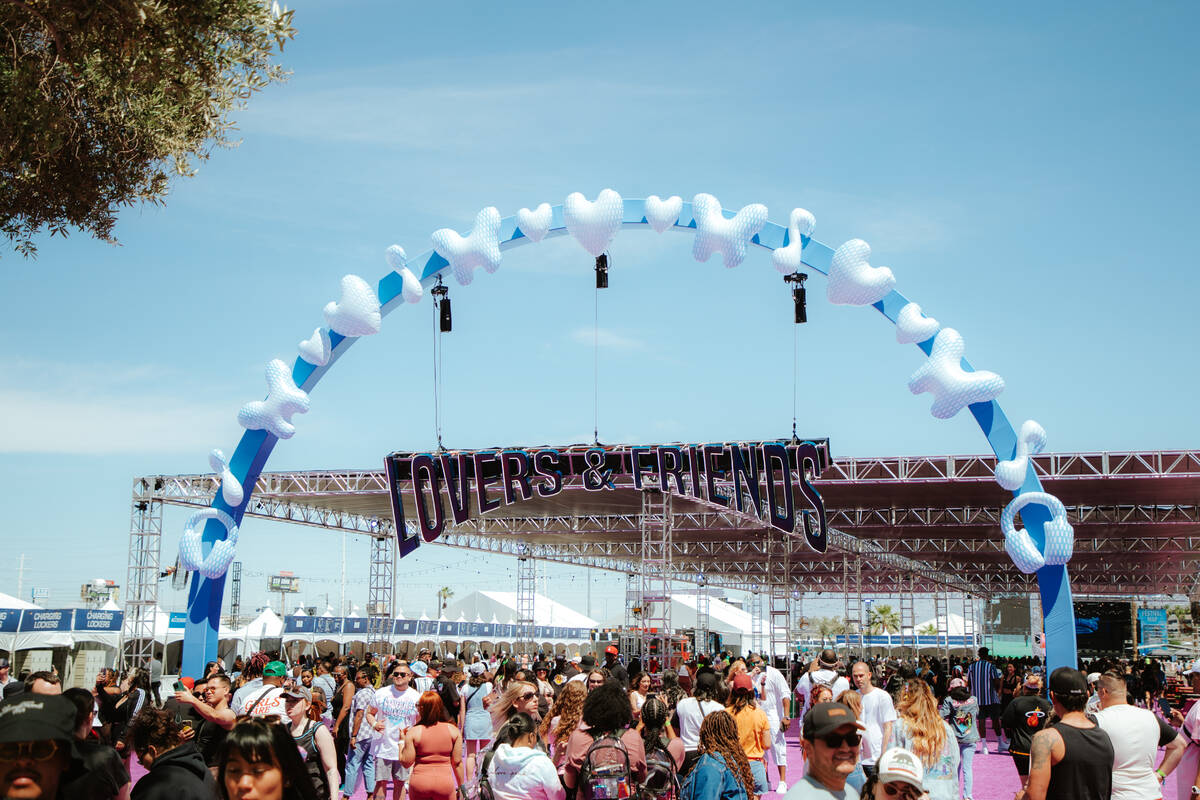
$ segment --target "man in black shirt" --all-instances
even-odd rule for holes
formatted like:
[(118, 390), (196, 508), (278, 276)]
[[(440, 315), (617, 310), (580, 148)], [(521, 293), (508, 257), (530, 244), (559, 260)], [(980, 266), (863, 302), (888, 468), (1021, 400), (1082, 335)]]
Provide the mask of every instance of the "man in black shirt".
[(621, 686), (627, 688), (629, 678), (628, 673), (624, 666), (618, 661), (619, 649), (614, 645), (609, 645), (605, 651), (605, 662), (604, 666), (608, 669), (611, 676), (620, 682)]
[(60, 785), (60, 797), (84, 800), (111, 800), (118, 797), (128, 797), (130, 786), (130, 776), (121, 758), (113, 747), (103, 744), (93, 733), (94, 698), (87, 689), (73, 688), (65, 691), (62, 695), (75, 705), (75, 751), (67, 772), (63, 775)]
[(1052, 709), (1050, 702), (1041, 697), (1041, 677), (1032, 675), (1026, 678), (1018, 694), (1006, 707), (1002, 717), (1002, 727), (1009, 739), (1010, 744), (1009, 751), (1019, 776), (1024, 777), (1028, 775), (1030, 746), (1033, 735), (1044, 728)]
[(460, 694), (450, 676), (443, 673), (444, 664), (441, 660), (434, 658), (428, 664), (428, 676), (433, 679), (432, 690), (438, 693), (442, 701), (447, 720), (456, 724), (461, 728), (463, 723)]

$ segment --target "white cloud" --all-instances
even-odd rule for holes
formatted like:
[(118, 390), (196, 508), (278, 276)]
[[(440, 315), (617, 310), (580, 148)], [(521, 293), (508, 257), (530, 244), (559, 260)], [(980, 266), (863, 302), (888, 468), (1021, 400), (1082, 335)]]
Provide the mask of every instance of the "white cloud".
[(621, 334), (605, 328), (582, 327), (572, 330), (569, 338), (576, 343), (588, 346), (597, 345), (601, 348), (623, 350), (639, 350), (645, 348), (645, 343), (638, 339)]

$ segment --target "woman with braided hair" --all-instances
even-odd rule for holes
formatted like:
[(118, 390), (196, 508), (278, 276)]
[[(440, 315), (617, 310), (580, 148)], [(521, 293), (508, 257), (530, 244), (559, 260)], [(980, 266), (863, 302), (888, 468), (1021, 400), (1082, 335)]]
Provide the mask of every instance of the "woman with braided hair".
[(681, 800), (756, 800), (754, 789), (754, 779), (746, 756), (739, 741), (737, 724), (730, 714), (722, 710), (705, 717), (700, 729), (700, 748), (701, 756), (688, 776), (681, 793)]

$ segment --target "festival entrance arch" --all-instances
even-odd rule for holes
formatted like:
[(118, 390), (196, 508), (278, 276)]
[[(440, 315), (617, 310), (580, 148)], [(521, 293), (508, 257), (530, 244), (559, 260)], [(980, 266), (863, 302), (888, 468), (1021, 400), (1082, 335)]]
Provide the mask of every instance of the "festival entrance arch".
[[(235, 555), (239, 527), (255, 484), (278, 440), (293, 436), (292, 416), (308, 411), (310, 392), (357, 339), (380, 332), (383, 317), (403, 304), (419, 302), (425, 293), (451, 274), (462, 285), (470, 284), (478, 268), (494, 274), (508, 249), (559, 236), (573, 236), (593, 257), (601, 257), (621, 228), (645, 227), (694, 234), (693, 256), (702, 262), (719, 253), (726, 268), (739, 266), (751, 245), (770, 250), (774, 267), (787, 276), (807, 266), (827, 277), (827, 299), (837, 305), (872, 306), (895, 325), (897, 343), (916, 345), (927, 358), (909, 380), (910, 392), (933, 394), (932, 416), (945, 420), (968, 408), (998, 459), (996, 482), (1014, 495), (1000, 519), (1007, 553), (1021, 572), (1038, 574), (1049, 668), (1076, 665), (1074, 614), (1066, 565), (1073, 553), (1073, 533), (1061, 501), (1044, 492), (1029, 457), (1045, 448), (1046, 432), (1031, 419), (1015, 431), (996, 400), (1005, 384), (998, 374), (975, 370), (964, 357), (964, 341), (956, 330), (943, 327), (895, 289), (896, 279), (890, 268), (870, 266), (870, 246), (855, 238), (834, 249), (813, 239), (814, 216), (804, 209), (793, 209), (786, 226), (767, 221), (767, 207), (752, 203), (735, 212), (725, 211), (714, 196), (698, 193), (689, 204), (679, 197), (627, 199), (607, 188), (593, 202), (574, 192), (558, 207), (544, 203), (503, 219), (493, 206), (480, 211), (468, 236), (445, 228), (432, 233), (433, 248), (410, 261), (398, 245), (386, 250), (390, 271), (373, 286), (355, 275), (342, 277), (340, 298), (324, 306), (325, 324), (299, 345), (300, 354), (291, 366), (276, 358), (266, 366), (267, 398), (245, 404), (237, 417), (246, 430), (230, 460), (214, 449), (209, 461), (222, 479), (211, 506), (190, 516), (180, 542), (181, 564), (198, 575), (190, 586), (182, 672), (197, 675), (216, 656), (225, 574)], [(1025, 529), (1015, 527), (1018, 513)]]

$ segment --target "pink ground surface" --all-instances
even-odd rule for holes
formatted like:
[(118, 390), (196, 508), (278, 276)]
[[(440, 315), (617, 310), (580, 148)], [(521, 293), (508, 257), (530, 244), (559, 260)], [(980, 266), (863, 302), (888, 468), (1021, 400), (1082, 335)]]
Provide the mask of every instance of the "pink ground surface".
[[(989, 754), (976, 754), (973, 765), (974, 779), (973, 800), (1010, 800), (1021, 785), (1011, 758), (1007, 755), (995, 754), (996, 744), (995, 739), (988, 739)], [(797, 775), (802, 762), (801, 750), (799, 743), (799, 722), (793, 722), (787, 734), (790, 774)], [(1164, 800), (1177, 800), (1175, 789), (1175, 776), (1171, 774), (1166, 783)], [(131, 765), (131, 773), (135, 782), (146, 772), (135, 759)], [(353, 796), (353, 800), (365, 800), (367, 793), (361, 789)], [(776, 798), (780, 796), (771, 791), (765, 797)], [(776, 775), (774, 768), (768, 768), (768, 775)]]

